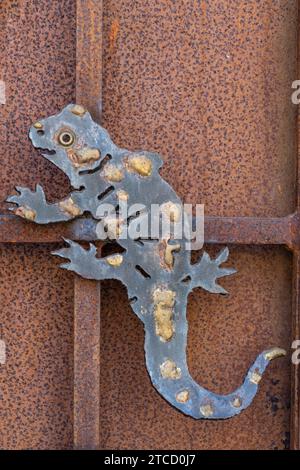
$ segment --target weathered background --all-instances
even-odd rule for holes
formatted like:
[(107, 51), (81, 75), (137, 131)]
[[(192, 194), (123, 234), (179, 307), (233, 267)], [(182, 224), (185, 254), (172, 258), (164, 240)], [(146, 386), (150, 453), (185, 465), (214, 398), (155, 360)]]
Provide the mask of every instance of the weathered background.
[[(297, 78), (298, 1), (294, 0), (211, 0), (106, 0), (53, 0), (1, 1), (0, 12), (1, 79), (6, 85), (6, 104), (0, 104), (1, 171), (0, 200), (4, 200), (16, 184), (32, 187), (39, 181), (52, 201), (68, 192), (68, 183), (62, 174), (39, 156), (27, 140), (27, 130), (32, 120), (56, 112), (67, 103), (76, 99), (86, 105), (108, 130), (117, 144), (132, 149), (142, 148), (161, 152), (165, 162), (162, 173), (186, 202), (204, 203), (207, 215), (219, 217), (208, 225), (207, 242), (232, 242), (230, 264), (238, 269), (238, 274), (221, 282), (230, 292), (229, 296), (212, 296), (199, 290), (191, 295), (188, 316), (190, 327), (188, 350), (189, 365), (195, 379), (216, 392), (227, 393), (239, 385), (258, 352), (276, 344), (289, 351), (288, 358), (275, 360), (264, 375), (259, 393), (251, 406), (239, 416), (225, 421), (194, 421), (172, 408), (153, 390), (144, 365), (142, 326), (130, 311), (124, 287), (113, 281), (101, 283), (101, 336), (99, 330), (97, 303), (98, 285), (74, 279), (72, 274), (58, 269), (59, 261), (49, 255), (53, 245), (41, 243), (58, 242), (60, 228), (40, 230), (6, 216), (7, 208), (3, 203), (0, 236), (1, 245), (0, 338), (6, 342), (7, 362), (0, 366), (0, 448), (69, 448), (73, 447), (171, 449), (280, 449), (299, 446), (298, 372), (290, 367), (290, 345), (298, 330), (299, 243), (294, 234), (297, 216), (290, 229), (287, 216), (297, 209), (297, 108), (291, 104), (291, 82)], [(255, 218), (264, 218), (267, 227), (271, 217), (276, 226), (265, 235)], [(86, 335), (101, 346), (94, 355), (85, 343)], [(97, 406), (86, 411), (85, 405), (87, 390)], [(224, 235), (225, 217), (230, 217), (235, 229)], [(91, 306), (91, 323), (84, 323), (84, 305)], [(244, 233), (236, 217), (246, 217)], [(279, 238), (278, 222), (287, 234)], [(285, 244), (293, 249), (293, 254), (285, 249)], [(218, 245), (207, 249), (214, 253)]]

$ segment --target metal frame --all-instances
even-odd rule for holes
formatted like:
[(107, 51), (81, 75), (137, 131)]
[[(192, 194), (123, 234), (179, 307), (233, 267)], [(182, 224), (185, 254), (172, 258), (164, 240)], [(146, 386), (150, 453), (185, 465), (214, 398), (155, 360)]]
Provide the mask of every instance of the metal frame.
[[(99, 409), (100, 403), (100, 292), (99, 283), (76, 278), (74, 282), (74, 329), (74, 448), (96, 449), (100, 447)], [(299, 316), (300, 308), (300, 167), (298, 163), (297, 201), (295, 213), (285, 217), (277, 218), (237, 217), (232, 218), (220, 217), (205, 217), (205, 242), (211, 244), (262, 245), (282, 245), (293, 252), (293, 289), (292, 338), (300, 338)], [(96, 120), (101, 120), (100, 111), (102, 66), (101, 62), (102, 52), (102, 37), (101, 24), (103, 9), (103, 2), (99, 0), (76, 0), (77, 10), (77, 56), (76, 79), (76, 101), (89, 109)], [(68, 224), (59, 224), (54, 227), (35, 226), (12, 215), (1, 215), (0, 220), (0, 243), (55, 243), (61, 240), (62, 236), (76, 240), (94, 240), (94, 226), (89, 222), (75, 221)], [(299, 418), (299, 367), (292, 364), (291, 397), (291, 449), (300, 449)]]

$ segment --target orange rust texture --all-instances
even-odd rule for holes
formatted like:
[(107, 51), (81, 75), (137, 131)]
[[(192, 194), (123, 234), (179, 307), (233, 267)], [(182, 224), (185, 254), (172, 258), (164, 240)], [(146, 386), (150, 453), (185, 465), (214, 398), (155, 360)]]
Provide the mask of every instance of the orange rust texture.
[[(231, 216), (282, 216), (293, 212), (295, 200), (296, 128), (296, 107), (291, 104), (291, 84), (297, 75), (297, 0), (281, 0), (274, 2), (222, 0), (218, 2), (209, 2), (189, 1), (152, 3), (143, 1), (111, 0), (106, 3), (104, 12), (103, 121), (118, 144), (133, 149), (150, 149), (160, 152), (165, 158), (163, 174), (187, 203), (205, 203), (206, 215)], [(123, 18), (115, 49), (110, 48), (111, 24), (115, 18)]]
[[(1, 306), (0, 328), (1, 338), (6, 344), (6, 364), (0, 366), (0, 388), (1, 392), (0, 411), (0, 449), (70, 449), (73, 445), (73, 305), (73, 276), (58, 269), (59, 262), (49, 255), (49, 245), (22, 245), (17, 246), (1, 244), (0, 248), (1, 276), (0, 302)], [(53, 249), (60, 247), (52, 245)]]
[(111, 24), (110, 34), (109, 38), (110, 44), (110, 50), (112, 50), (115, 46), (120, 27), (119, 21), (118, 19), (114, 19)]
[[(5, 340), (7, 348), (6, 364), (0, 367), (0, 449), (59, 449), (72, 448), (73, 440), (73, 276), (58, 269), (59, 264), (49, 253), (49, 246), (39, 245), (1, 245), (1, 283), (0, 296), (1, 308), (0, 323), (1, 339)], [(0, 2), (0, 17), (1, 77), (6, 83), (6, 105), (1, 105), (0, 126), (1, 156), (1, 170), (0, 199), (3, 212), (8, 210), (3, 202), (16, 183), (33, 189), (37, 181), (43, 185), (50, 200), (67, 194), (68, 188), (65, 177), (55, 167), (44, 161), (32, 147), (27, 136), (30, 124), (39, 118), (56, 112), (69, 102), (74, 101), (75, 75), (75, 5), (73, 0), (55, 1), (51, 2), (44, 0), (38, 2), (21, 0)], [(11, 239), (18, 238), (17, 231), (10, 234)], [(30, 224), (22, 219), (23, 224)]]
[(76, 276), (74, 290), (74, 449), (98, 449), (100, 444), (99, 421), (99, 407), (100, 399), (99, 395), (100, 379), (100, 360), (99, 356), (100, 350), (100, 284), (99, 282), (82, 279)]
[[(99, 411), (100, 403), (100, 283), (75, 276), (74, 293), (74, 449), (98, 449), (100, 445)], [(77, 0), (77, 37), (76, 60), (76, 101), (90, 111), (95, 119), (99, 122), (101, 115), (101, 98), (102, 86), (101, 82), (102, 50), (102, 0)]]
[[(283, 216), (293, 211), (295, 196), (295, 110), (290, 102), (291, 83), (296, 77), (297, 0), (262, 2), (257, 0), (183, 1), (154, 2), (119, 0), (105, 1), (104, 31), (103, 91), (102, 80), (102, 49), (102, 0), (77, 0), (77, 18), (84, 20), (75, 23), (75, 1), (34, 2), (21, 0), (17, 2), (0, 2), (0, 20), (1, 72), (7, 86), (7, 105), (1, 106), (0, 129), (2, 165), (0, 199), (4, 200), (16, 182), (32, 188), (38, 180), (51, 198), (62, 198), (68, 191), (67, 179), (39, 156), (27, 139), (28, 125), (39, 118), (53, 113), (75, 98), (75, 57), (77, 79), (76, 94), (98, 120), (102, 109), (101, 93), (104, 98), (103, 124), (108, 128), (117, 144), (133, 149), (158, 150), (165, 158), (164, 176), (187, 202), (204, 202), (210, 215)], [(68, 448), (72, 446), (73, 399), (72, 394), (72, 323), (73, 275), (59, 270), (59, 262), (49, 256), (49, 247), (1, 245), (1, 335), (7, 346), (7, 362), (0, 370), (0, 387), (4, 405), (0, 423), (0, 448)], [(283, 448), (289, 446), (289, 357), (274, 361), (263, 378), (259, 393), (251, 407), (236, 418), (222, 422), (195, 421), (174, 410), (153, 390), (144, 365), (144, 328), (130, 310), (125, 289), (115, 282), (106, 281), (102, 288), (101, 401), (100, 428), (80, 438), (80, 424), (74, 437), (93, 444), (100, 434), (102, 448), (160, 448), (163, 441), (166, 449), (233, 448)], [(232, 249), (231, 264), (240, 271), (237, 275), (221, 282), (231, 295), (222, 298), (198, 291), (190, 296), (188, 360), (194, 378), (214, 391), (225, 393), (240, 385), (244, 373), (259, 351), (276, 344), (289, 350), (291, 320), (291, 255), (281, 248), (249, 248)], [(36, 228), (22, 221), (11, 225), (18, 230), (10, 235), (15, 239), (58, 240), (51, 227)], [(119, 17), (122, 24), (111, 49), (112, 24)], [(295, 284), (299, 284), (299, 261), (295, 260)], [(94, 406), (91, 424), (97, 424), (97, 411)], [(294, 295), (294, 306), (299, 307), (299, 295)]]
[(102, 68), (102, 0), (76, 0), (77, 29), (76, 66), (76, 96), (78, 103), (85, 106), (91, 113), (94, 119), (100, 121), (102, 109), (101, 95), (102, 93), (102, 82), (101, 78)]
[(75, 33), (75, 6), (73, 0), (55, 1), (50, 4), (45, 0), (39, 2), (23, 1), (0, 3), (0, 16), (1, 78), (6, 82), (6, 105), (1, 105), (0, 125), (1, 159), (0, 212), (8, 212), (8, 205), (3, 202), (16, 183), (33, 189), (38, 181), (45, 189), (48, 200), (61, 199), (67, 194), (68, 186), (65, 175), (44, 159), (39, 154), (32, 146), (28, 138), (29, 126), (40, 118), (53, 114), (75, 98)]
[[(147, 149), (157, 151), (163, 155), (165, 162), (162, 173), (186, 202), (204, 203), (208, 215), (279, 217), (289, 214), (295, 210), (296, 108), (290, 103), (291, 83), (297, 76), (297, 2), (285, 0), (271, 2), (223, 0), (219, 2), (152, 2), (121, 0), (109, 0), (104, 11), (103, 98), (103, 123), (118, 144), (129, 149)], [(143, 327), (130, 311), (125, 290), (114, 281), (102, 283), (102, 382), (101, 424), (103, 448), (159, 448), (162, 441), (166, 449), (251, 448), (275, 449), (289, 447), (290, 415), (290, 357), (278, 359), (272, 363), (261, 381), (259, 392), (251, 407), (234, 419), (216, 422), (195, 421), (173, 409), (154, 391), (143, 365)], [(198, 290), (190, 296), (189, 313), (190, 330), (188, 348), (189, 366), (195, 379), (215, 392), (228, 393), (240, 385), (246, 371), (259, 352), (274, 345), (290, 349), (291, 329), (291, 288), (292, 256), (282, 248), (256, 247), (235, 248), (231, 250), (231, 264), (239, 270), (238, 274), (221, 282), (230, 293), (229, 297), (215, 296)], [(122, 24), (114, 50), (110, 46), (111, 24), (115, 18), (122, 18)], [(240, 239), (238, 225), (235, 234)]]

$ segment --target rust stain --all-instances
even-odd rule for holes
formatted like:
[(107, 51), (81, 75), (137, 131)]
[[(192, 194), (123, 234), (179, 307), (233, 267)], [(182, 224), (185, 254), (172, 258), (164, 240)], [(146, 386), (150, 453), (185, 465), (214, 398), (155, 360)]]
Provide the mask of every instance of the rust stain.
[(201, 0), (200, 3), (200, 9), (202, 13), (204, 19), (206, 19), (207, 13), (207, 7), (206, 0)]
[(114, 49), (119, 31), (120, 27), (119, 21), (118, 19), (114, 19), (112, 22), (109, 37), (110, 49), (111, 51)]

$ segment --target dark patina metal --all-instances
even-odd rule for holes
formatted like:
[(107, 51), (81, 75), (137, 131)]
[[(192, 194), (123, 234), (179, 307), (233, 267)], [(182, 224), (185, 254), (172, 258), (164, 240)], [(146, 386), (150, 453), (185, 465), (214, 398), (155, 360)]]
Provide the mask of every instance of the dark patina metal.
[[(158, 173), (163, 161), (158, 154), (144, 151), (134, 152), (119, 148), (113, 143), (105, 129), (93, 121), (89, 113), (82, 106), (71, 104), (62, 110), (60, 114), (35, 122), (30, 131), (30, 139), (35, 147), (41, 149), (43, 156), (67, 175), (74, 190), (68, 197), (57, 203), (49, 204), (41, 187), (37, 184), (35, 192), (25, 188), (17, 187), (18, 195), (10, 196), (7, 200), (17, 205), (16, 214), (38, 224), (67, 221), (87, 214), (92, 217), (92, 222), (85, 220), (77, 228), (80, 240), (89, 238), (91, 231), (98, 234), (101, 230), (117, 241), (120, 251), (98, 259), (96, 245), (90, 244), (89, 250), (69, 239), (65, 239), (69, 246), (54, 253), (68, 260), (62, 267), (75, 272), (84, 278), (97, 280), (116, 279), (126, 285), (132, 309), (144, 325), (146, 365), (153, 384), (160, 394), (170, 403), (184, 413), (196, 418), (221, 419), (232, 417), (249, 406), (255, 395), (264, 370), (272, 359), (285, 354), (281, 348), (272, 348), (261, 353), (250, 368), (242, 385), (232, 393), (224, 396), (211, 392), (197, 384), (190, 376), (186, 358), (187, 333), (188, 327), (186, 317), (188, 294), (198, 286), (211, 293), (225, 294), (226, 290), (217, 283), (217, 279), (234, 273), (235, 269), (219, 267), (228, 259), (228, 248), (223, 249), (214, 260), (205, 251), (199, 261), (193, 264), (190, 260), (190, 251), (186, 249), (186, 240), (175, 236), (175, 226), (182, 220), (184, 209), (180, 199), (172, 188)], [(162, 234), (157, 238), (123, 237), (124, 231), (150, 220), (150, 210), (153, 203), (161, 206), (160, 218), (171, 222), (171, 232)], [(125, 200), (129, 208), (126, 219), (122, 219), (117, 210)], [(99, 215), (99, 206), (105, 202), (117, 211)], [(144, 210), (132, 210), (134, 204), (143, 204)]]

